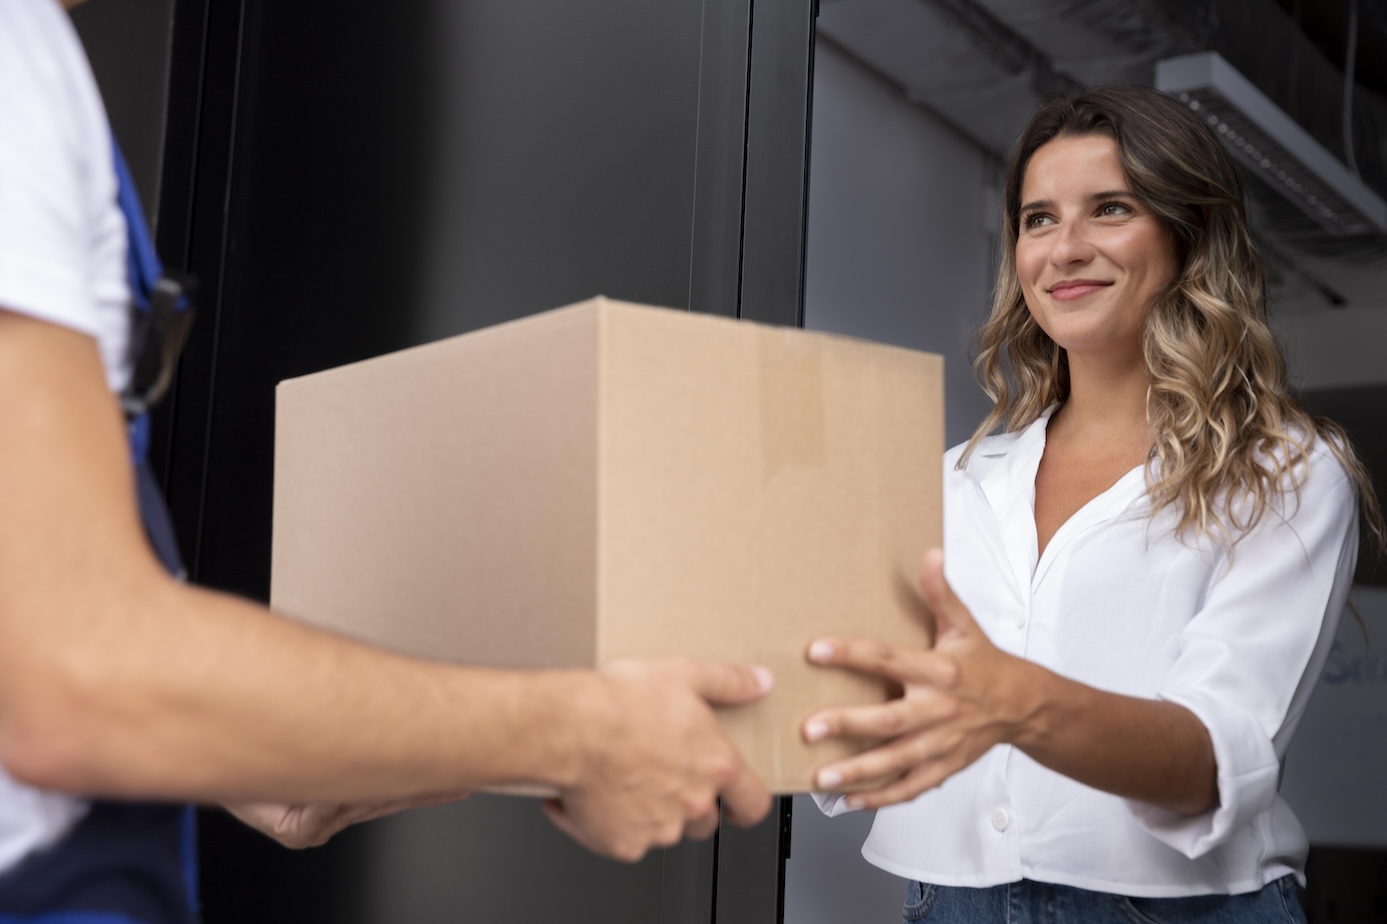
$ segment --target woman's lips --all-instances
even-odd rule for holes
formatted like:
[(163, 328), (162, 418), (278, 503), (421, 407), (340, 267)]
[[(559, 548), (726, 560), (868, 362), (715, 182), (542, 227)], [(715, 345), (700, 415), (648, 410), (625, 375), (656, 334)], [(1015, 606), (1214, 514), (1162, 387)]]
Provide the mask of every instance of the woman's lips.
[(1068, 301), (1078, 299), (1111, 285), (1109, 282), (1083, 280), (1057, 284), (1049, 289), (1052, 298), (1061, 301)]

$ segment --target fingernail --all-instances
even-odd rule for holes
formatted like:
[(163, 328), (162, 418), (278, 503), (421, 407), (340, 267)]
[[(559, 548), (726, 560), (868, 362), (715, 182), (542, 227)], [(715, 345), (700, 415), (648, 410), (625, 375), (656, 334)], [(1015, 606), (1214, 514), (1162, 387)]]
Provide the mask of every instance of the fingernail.
[(827, 736), (829, 731), (828, 723), (820, 719), (816, 719), (808, 722), (805, 727), (805, 734), (808, 741), (817, 741)]
[(865, 801), (863, 797), (854, 795), (852, 796), (848, 796), (845, 800), (845, 805), (851, 809), (860, 809), (864, 807)]
[(769, 692), (774, 686), (774, 673), (767, 667), (758, 665), (752, 667), (752, 671), (762, 692)]
[(808, 653), (810, 660), (814, 661), (823, 662), (831, 660), (834, 654), (834, 648), (830, 642), (823, 640), (819, 640), (812, 643), (809, 649)]
[(835, 770), (823, 770), (818, 773), (816, 780), (816, 785), (822, 789), (832, 789), (842, 784), (843, 781), (841, 773)]

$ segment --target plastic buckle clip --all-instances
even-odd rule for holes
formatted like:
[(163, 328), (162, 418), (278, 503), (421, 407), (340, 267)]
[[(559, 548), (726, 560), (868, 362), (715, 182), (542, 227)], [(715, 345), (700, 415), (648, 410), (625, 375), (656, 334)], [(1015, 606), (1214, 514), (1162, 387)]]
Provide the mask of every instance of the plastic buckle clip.
[(185, 278), (164, 274), (155, 282), (150, 293), (149, 311), (135, 313), (137, 323), (131, 332), (130, 352), (133, 368), (130, 384), (122, 395), (122, 407), (129, 418), (137, 417), (162, 400), (171, 384), (181, 352), (186, 342), (195, 314), (193, 296), (196, 289), (196, 279), (190, 276)]

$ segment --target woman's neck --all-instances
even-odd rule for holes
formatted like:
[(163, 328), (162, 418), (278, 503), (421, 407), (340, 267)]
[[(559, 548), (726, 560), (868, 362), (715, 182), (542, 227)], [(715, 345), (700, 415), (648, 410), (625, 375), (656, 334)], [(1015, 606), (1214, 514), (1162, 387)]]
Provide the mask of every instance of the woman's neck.
[(1086, 440), (1139, 440), (1149, 446), (1152, 439), (1146, 413), (1149, 378), (1141, 361), (1119, 363), (1101, 362), (1070, 356), (1070, 390), (1063, 407), (1052, 422), (1051, 431), (1057, 424), (1066, 436)]

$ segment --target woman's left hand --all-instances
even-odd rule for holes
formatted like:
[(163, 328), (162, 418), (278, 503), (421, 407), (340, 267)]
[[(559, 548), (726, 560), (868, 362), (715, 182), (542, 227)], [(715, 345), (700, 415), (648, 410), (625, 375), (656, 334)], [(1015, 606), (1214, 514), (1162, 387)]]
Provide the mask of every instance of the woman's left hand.
[(806, 742), (835, 738), (880, 739), (884, 743), (861, 754), (819, 768), (814, 785), (826, 791), (866, 787), (848, 796), (849, 808), (872, 808), (909, 801), (971, 764), (993, 746), (1015, 740), (1035, 705), (1028, 699), (1026, 675), (1034, 666), (995, 647), (945, 582), (941, 552), (927, 552), (921, 566), (920, 587), (937, 622), (933, 649), (906, 649), (868, 640), (825, 638), (812, 642), (807, 658), (816, 665), (841, 668), (886, 678), (901, 685), (904, 695), (882, 704), (826, 709), (809, 716), (801, 729)]

